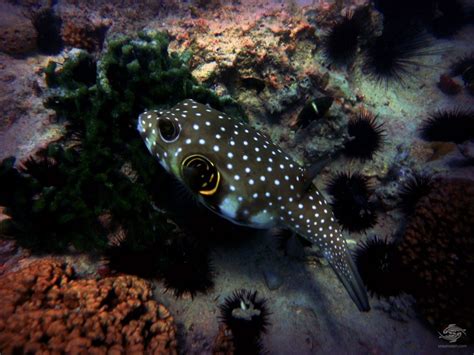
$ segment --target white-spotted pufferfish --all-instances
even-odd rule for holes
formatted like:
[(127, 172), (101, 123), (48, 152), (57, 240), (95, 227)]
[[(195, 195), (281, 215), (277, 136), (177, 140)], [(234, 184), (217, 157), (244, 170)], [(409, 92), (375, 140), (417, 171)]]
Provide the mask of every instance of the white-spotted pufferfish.
[(188, 187), (202, 203), (216, 213), (237, 224), (258, 228), (269, 228), (277, 226), (287, 228), (318, 245), (360, 311), (368, 311), (370, 308), (365, 288), (350, 255), (344, 238), (327, 201), (311, 182), (312, 177), (306, 176), (304, 169), (263, 134), (246, 124), (212, 108), (189, 99), (181, 102), (169, 110), (143, 112), (138, 119), (138, 129), (148, 149), (168, 172), (174, 175)]

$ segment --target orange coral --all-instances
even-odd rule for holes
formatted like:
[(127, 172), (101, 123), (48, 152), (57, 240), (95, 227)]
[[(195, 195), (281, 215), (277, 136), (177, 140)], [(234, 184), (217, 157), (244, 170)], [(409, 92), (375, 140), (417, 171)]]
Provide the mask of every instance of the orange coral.
[(436, 180), (433, 191), (418, 202), (414, 213), (408, 225), (404, 238), (399, 246), (403, 263), (413, 276), (411, 288), (421, 312), (426, 318), (438, 331), (442, 331), (448, 324), (454, 323), (463, 328), (468, 328), (467, 334), (474, 334), (474, 262), (474, 181), (454, 179), (452, 180)]
[(71, 266), (51, 259), (42, 259), (17, 272), (10, 273), (0, 278), (0, 351), (5, 354), (20, 353), (32, 353), (49, 351), (55, 353), (88, 353), (103, 354), (109, 352), (177, 354), (176, 329), (173, 318), (165, 307), (151, 299), (152, 292), (149, 284), (144, 280), (130, 276), (111, 277), (100, 280), (74, 280), (74, 271)]

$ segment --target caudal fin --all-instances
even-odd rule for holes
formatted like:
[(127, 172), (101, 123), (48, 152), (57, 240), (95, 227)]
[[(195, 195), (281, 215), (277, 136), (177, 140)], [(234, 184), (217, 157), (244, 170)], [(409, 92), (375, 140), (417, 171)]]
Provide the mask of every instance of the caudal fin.
[[(366, 290), (362, 280), (350, 254), (346, 249), (346, 251), (342, 258), (344, 260), (338, 260), (338, 266), (329, 259), (328, 258), (329, 262), (339, 279), (342, 283), (353, 301), (361, 312), (367, 312), (370, 310), (370, 306)], [(346, 267), (341, 267), (342, 264)]]

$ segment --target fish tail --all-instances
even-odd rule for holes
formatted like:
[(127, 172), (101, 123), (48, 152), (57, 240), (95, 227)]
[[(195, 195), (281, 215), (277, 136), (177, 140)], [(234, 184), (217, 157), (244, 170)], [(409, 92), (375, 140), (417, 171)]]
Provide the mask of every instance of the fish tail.
[[(329, 263), (344, 286), (353, 301), (361, 312), (367, 312), (370, 310), (370, 306), (365, 286), (350, 254), (348, 250), (346, 249), (342, 257), (343, 260), (339, 260), (337, 265), (329, 257), (328, 259)], [(343, 268), (340, 267), (341, 264), (347, 266)]]

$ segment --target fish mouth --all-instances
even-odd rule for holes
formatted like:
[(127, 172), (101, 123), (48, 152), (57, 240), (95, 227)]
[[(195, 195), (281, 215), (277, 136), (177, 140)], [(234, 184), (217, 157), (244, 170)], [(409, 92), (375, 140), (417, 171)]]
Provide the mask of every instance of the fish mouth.
[(350, 277), (344, 274), (340, 269), (336, 267), (333, 263), (329, 262), (339, 279), (344, 286), (349, 295), (358, 308), (362, 312), (367, 312), (371, 309), (368, 298), (366, 289), (358, 271), (349, 252), (346, 250), (343, 259), (343, 264), (347, 266)]

